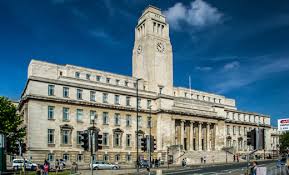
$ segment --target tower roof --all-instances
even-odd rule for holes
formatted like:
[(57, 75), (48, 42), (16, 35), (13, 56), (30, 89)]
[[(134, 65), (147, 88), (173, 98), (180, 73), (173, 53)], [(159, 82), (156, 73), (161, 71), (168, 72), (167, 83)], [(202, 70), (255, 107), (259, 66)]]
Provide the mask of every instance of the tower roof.
[(143, 11), (143, 15), (148, 12), (151, 12), (161, 15), (161, 9), (151, 5), (150, 5)]

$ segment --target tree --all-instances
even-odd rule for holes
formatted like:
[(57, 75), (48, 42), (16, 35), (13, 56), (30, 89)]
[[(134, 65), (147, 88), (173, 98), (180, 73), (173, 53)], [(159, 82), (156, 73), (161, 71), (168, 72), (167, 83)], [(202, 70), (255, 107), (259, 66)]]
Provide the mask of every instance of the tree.
[(281, 136), (280, 134), (280, 142), (279, 140), (280, 146), (280, 152), (287, 152), (287, 151), (289, 147), (289, 132), (283, 132)]
[(2, 132), (6, 137), (6, 150), (8, 154), (16, 154), (18, 150), (18, 146), (17, 141), (22, 141), (26, 134), (25, 130), (26, 130), (24, 126), (23, 125), (23, 120), (21, 115), (17, 112), (17, 108), (16, 107), (8, 98), (4, 97), (0, 97), (0, 132)]

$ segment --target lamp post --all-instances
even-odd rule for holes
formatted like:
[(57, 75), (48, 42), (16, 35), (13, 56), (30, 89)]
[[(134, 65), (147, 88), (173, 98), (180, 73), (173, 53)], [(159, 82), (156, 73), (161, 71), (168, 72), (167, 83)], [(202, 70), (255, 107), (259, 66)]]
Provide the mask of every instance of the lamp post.
[(137, 137), (136, 135), (137, 143), (136, 141), (137, 147), (137, 155), (136, 153), (137, 162), (136, 160), (137, 166), (137, 173), (139, 173), (139, 125), (138, 127), (139, 121), (139, 115), (138, 117), (139, 106), (138, 101), (139, 103), (138, 98), (138, 82), (143, 79), (139, 78), (136, 81), (136, 127), (137, 133), (136, 131)]
[(96, 116), (94, 115), (93, 114), (90, 118), (92, 125), (92, 127), (90, 127), (90, 133), (89, 131), (90, 135), (90, 143), (91, 159), (91, 175), (93, 175), (93, 136), (95, 133), (95, 129), (96, 129), (94, 125), (95, 125), (95, 120)]
[(152, 106), (150, 104), (149, 109), (149, 121), (150, 119), (149, 126), (149, 168), (151, 168), (151, 155), (152, 149), (151, 151), (152, 148), (152, 144), (151, 146), (152, 143), (151, 138), (152, 140), (151, 130), (152, 126), (152, 122), (151, 111)]

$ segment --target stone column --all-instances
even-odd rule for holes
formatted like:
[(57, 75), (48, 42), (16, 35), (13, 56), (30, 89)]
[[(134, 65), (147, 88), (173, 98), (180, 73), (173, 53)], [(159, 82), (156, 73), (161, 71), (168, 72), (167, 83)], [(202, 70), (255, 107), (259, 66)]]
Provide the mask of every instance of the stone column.
[(210, 149), (210, 123), (207, 123), (206, 128), (206, 150), (209, 151)]
[(176, 126), (175, 122), (176, 124), (175, 119), (172, 119), (171, 128), (172, 129), (171, 132), (172, 136), (171, 134), (172, 138), (171, 136), (171, 145), (176, 145), (176, 135), (177, 135), (176, 130)]
[(194, 150), (193, 149), (193, 131), (194, 127), (193, 129), (194, 125), (194, 121), (190, 121), (190, 140), (189, 138), (190, 144), (190, 151)]
[(201, 144), (202, 138), (202, 122), (199, 122), (198, 125), (198, 150), (201, 151), (202, 149), (202, 142)]
[(180, 127), (181, 131), (181, 139), (180, 144), (184, 146), (184, 124), (185, 120), (181, 120), (181, 129)]

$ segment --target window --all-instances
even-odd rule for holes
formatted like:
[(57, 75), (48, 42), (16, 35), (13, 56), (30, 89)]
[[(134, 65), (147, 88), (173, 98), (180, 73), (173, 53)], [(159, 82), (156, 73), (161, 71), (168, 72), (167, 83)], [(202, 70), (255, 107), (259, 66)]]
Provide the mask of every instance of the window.
[(126, 155), (126, 160), (129, 161), (131, 161), (131, 155), (129, 154)]
[(82, 135), (81, 137), (81, 135), (82, 131), (77, 131), (77, 144), (81, 144)]
[(230, 127), (231, 126), (227, 125), (227, 135), (230, 135)]
[(128, 81), (125, 81), (125, 86), (128, 87)]
[(151, 107), (151, 100), (147, 100), (147, 109), (150, 109)]
[(130, 97), (127, 96), (126, 99), (126, 106), (130, 106)]
[(141, 98), (138, 98), (137, 102), (138, 108), (141, 108)]
[(63, 159), (66, 161), (70, 160), (69, 159), (69, 154), (63, 154)]
[(69, 144), (70, 142), (70, 130), (62, 130), (62, 144)]
[(241, 135), (241, 126), (238, 127), (239, 131), (239, 135)]
[(126, 146), (129, 147), (131, 146), (131, 134), (127, 134), (126, 137)]
[(110, 83), (110, 78), (106, 78), (106, 83)]
[(90, 101), (96, 101), (96, 92), (94, 91), (90, 91)]
[(92, 120), (94, 120), (94, 123), (97, 123), (97, 118), (96, 111), (92, 111), (91, 109), (90, 114), (90, 122), (92, 125)]
[(116, 79), (116, 85), (119, 85), (120, 80)]
[(82, 121), (83, 113), (83, 109), (77, 109), (77, 112), (76, 117), (77, 121)]
[(89, 80), (90, 80), (90, 74), (86, 74), (86, 79)]
[(108, 116), (108, 112), (103, 112), (103, 123), (104, 125), (108, 125), (109, 120)]
[(78, 100), (82, 100), (82, 94), (83, 90), (79, 89), (77, 89), (77, 98)]
[(115, 105), (119, 105), (120, 104), (119, 99), (119, 95), (115, 95)]
[(69, 88), (67, 87), (63, 87), (63, 96), (64, 98), (68, 98), (69, 96)]
[(80, 78), (80, 72), (75, 72), (75, 76), (76, 78)]
[(62, 70), (61, 72), (60, 70), (59, 75), (62, 76), (63, 74)]
[(121, 140), (120, 142), (121, 136), (120, 138), (120, 133), (114, 133), (114, 146), (120, 146)]
[(54, 161), (54, 155), (51, 153), (49, 153), (47, 157), (48, 161), (50, 162)]
[(103, 133), (103, 144), (104, 146), (108, 146), (108, 135), (109, 137), (108, 133)]
[(54, 90), (55, 86), (53, 85), (48, 85), (48, 95), (50, 96), (54, 96)]
[(48, 144), (54, 144), (54, 131), (56, 130), (52, 129), (48, 129)]
[(135, 83), (133, 83), (134, 88), (136, 88), (137, 84)]
[(115, 113), (115, 125), (118, 126), (120, 125), (120, 114), (119, 113)]
[(118, 154), (115, 155), (115, 160), (116, 162), (120, 161), (120, 155)]
[(63, 107), (63, 121), (69, 121), (69, 108)]
[(142, 125), (142, 116), (138, 116), (138, 125), (141, 129)]
[(103, 103), (108, 103), (108, 94), (107, 93), (103, 93)]
[(97, 75), (96, 77), (96, 81), (100, 81), (101, 78), (102, 77)]
[(187, 93), (185, 91), (185, 97), (187, 97)]
[(127, 114), (129, 115), (126, 115), (126, 126), (129, 127), (131, 126), (131, 115)]
[(78, 154), (77, 156), (77, 160), (78, 162), (82, 162), (83, 160), (83, 154)]
[(48, 106), (48, 119), (54, 119), (54, 111), (55, 107), (53, 106)]
[(109, 161), (109, 155), (108, 154), (104, 154), (103, 159), (105, 161)]
[(147, 128), (151, 128), (152, 126), (152, 122), (151, 117), (147, 117)]

